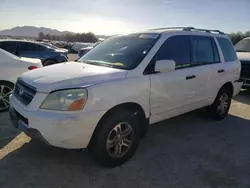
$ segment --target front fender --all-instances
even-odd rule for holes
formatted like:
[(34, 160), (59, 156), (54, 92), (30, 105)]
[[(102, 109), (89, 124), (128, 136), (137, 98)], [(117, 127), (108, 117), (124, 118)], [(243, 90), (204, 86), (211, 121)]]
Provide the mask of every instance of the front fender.
[(136, 103), (140, 105), (144, 111), (146, 118), (150, 117), (149, 116), (149, 109), (150, 85), (150, 81), (149, 76), (140, 76), (142, 77), (127, 78), (120, 80), (116, 80), (99, 84), (94, 85), (87, 87), (88, 93), (88, 99), (86, 104), (83, 110), (87, 112), (92, 111), (107, 111), (112, 108), (120, 104), (127, 103)]

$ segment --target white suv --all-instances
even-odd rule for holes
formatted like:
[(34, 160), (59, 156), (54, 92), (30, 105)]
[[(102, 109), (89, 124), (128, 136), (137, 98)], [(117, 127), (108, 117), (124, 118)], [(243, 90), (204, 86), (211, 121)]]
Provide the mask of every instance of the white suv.
[(216, 119), (223, 119), (228, 113), (232, 97), (238, 93), (242, 85), (239, 80), (241, 67), (230, 39), (222, 32), (215, 30), (201, 30), (203, 29), (187, 28), (162, 28), (144, 32), (112, 37), (106, 40), (85, 55), (77, 62), (62, 63), (25, 73), (17, 81), (13, 94), (10, 98), (11, 103), (10, 116), (14, 126), (23, 129), (26, 134), (32, 137), (40, 137), (50, 145), (71, 149), (88, 147), (97, 161), (104, 165), (109, 167), (122, 164), (132, 156), (139, 144), (140, 140), (147, 133), (148, 125), (203, 107), (207, 107), (209, 113)]

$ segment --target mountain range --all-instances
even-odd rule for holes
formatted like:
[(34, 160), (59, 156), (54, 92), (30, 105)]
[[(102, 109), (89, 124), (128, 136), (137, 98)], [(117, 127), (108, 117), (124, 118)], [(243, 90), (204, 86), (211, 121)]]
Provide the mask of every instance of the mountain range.
[(42, 27), (26, 26), (18, 26), (13, 28), (0, 31), (0, 37), (2, 35), (8, 36), (6, 35), (16, 36), (33, 37), (37, 37), (39, 33), (39, 32), (43, 32), (45, 34), (55, 35), (57, 36), (69, 34), (75, 34), (74, 32), (66, 31), (61, 31), (54, 29)]

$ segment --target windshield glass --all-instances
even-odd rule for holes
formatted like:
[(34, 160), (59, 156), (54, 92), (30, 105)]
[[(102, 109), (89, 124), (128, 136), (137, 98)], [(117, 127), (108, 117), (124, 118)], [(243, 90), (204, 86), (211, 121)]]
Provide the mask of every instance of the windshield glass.
[(159, 36), (158, 34), (131, 34), (129, 35), (121, 36), (117, 36), (109, 38), (98, 45), (78, 60), (80, 62), (93, 64), (101, 66), (107, 66), (116, 68), (129, 70), (135, 68), (142, 60), (157, 41)]
[(248, 38), (249, 39), (244, 39), (239, 42), (235, 45), (235, 48), (237, 52), (250, 52), (250, 39)]

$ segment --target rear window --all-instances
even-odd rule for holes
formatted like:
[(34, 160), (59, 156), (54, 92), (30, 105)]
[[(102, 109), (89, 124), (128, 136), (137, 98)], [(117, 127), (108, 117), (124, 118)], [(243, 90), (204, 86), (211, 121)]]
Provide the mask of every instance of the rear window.
[(14, 54), (16, 51), (16, 42), (8, 41), (3, 41), (5, 42), (0, 42), (0, 48), (2, 48), (4, 50)]
[(217, 39), (219, 43), (221, 49), (225, 60), (226, 62), (233, 61), (237, 60), (237, 56), (232, 44), (232, 42), (227, 38), (221, 38), (217, 37)]

